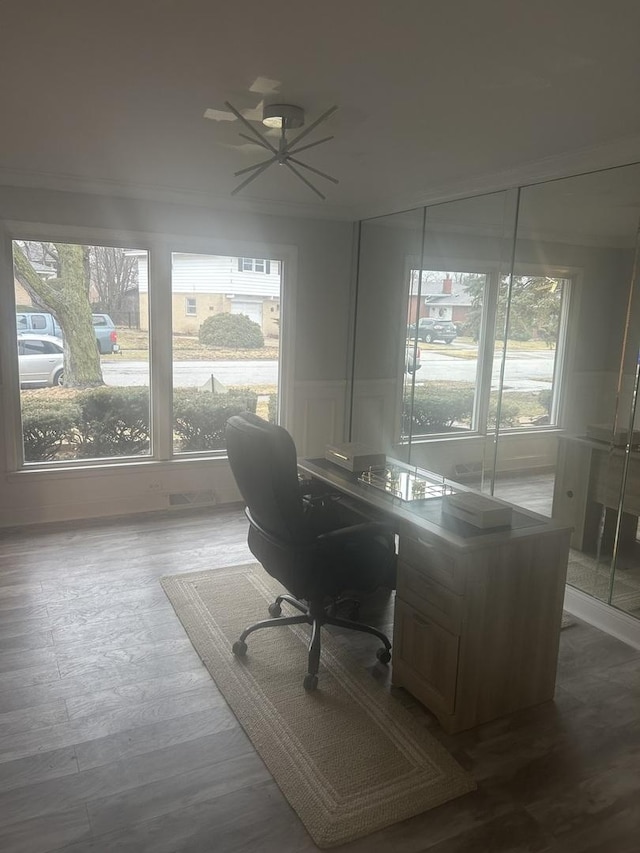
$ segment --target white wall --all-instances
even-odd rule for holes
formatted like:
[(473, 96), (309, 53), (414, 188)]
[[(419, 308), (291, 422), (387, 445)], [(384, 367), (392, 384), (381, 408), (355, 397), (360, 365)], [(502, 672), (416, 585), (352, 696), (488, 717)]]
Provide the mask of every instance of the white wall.
[[(326, 442), (343, 440), (351, 298), (353, 227), (350, 223), (242, 214), (132, 200), (6, 187), (0, 196), (0, 217), (4, 238), (4, 262), (0, 296), (0, 332), (6, 341), (12, 336), (8, 310), (13, 296), (9, 237), (19, 237), (22, 230), (35, 228), (41, 239), (75, 239), (86, 242), (114, 239), (116, 244), (139, 246), (158, 245), (178, 250), (220, 253), (229, 245), (228, 254), (255, 257), (281, 257), (281, 248), (296, 260), (285, 271), (285, 304), (287, 289), (293, 313), (288, 322), (289, 407), (286, 424), (294, 435), (300, 455), (322, 454)], [(4, 417), (0, 418), (0, 526), (167, 509), (171, 494), (206, 495), (207, 502), (223, 503), (240, 498), (225, 461), (147, 461), (132, 465), (98, 465), (80, 470), (14, 471), (10, 463), (16, 422), (14, 415), (17, 393), (6, 365), (0, 364), (0, 400)]]

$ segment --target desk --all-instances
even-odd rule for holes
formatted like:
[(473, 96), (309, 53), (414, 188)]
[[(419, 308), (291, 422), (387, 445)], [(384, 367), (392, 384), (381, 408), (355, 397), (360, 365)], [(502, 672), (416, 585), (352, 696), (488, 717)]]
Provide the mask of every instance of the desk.
[[(447, 732), (454, 733), (553, 698), (571, 528), (514, 506), (512, 527), (482, 531), (465, 522), (442, 513), (442, 497), (406, 502), (358, 481), (359, 477), (323, 459), (298, 460), (301, 472), (328, 485), (374, 517), (387, 519), (398, 533), (398, 577), (394, 615), (392, 683), (409, 691), (433, 712)], [(473, 491), (453, 482), (457, 491)]]

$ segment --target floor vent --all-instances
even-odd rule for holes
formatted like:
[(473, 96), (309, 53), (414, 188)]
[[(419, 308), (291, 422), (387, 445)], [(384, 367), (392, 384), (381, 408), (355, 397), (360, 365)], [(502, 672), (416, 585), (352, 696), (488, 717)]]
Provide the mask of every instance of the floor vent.
[(213, 490), (200, 491), (180, 493), (173, 493), (169, 494), (169, 506), (175, 506), (201, 505), (216, 504), (216, 499), (215, 494)]

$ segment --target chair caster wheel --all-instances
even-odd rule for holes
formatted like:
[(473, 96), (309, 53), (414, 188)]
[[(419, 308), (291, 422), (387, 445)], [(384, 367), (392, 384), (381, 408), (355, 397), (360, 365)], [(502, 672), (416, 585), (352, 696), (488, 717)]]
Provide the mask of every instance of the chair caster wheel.
[(312, 691), (316, 689), (318, 683), (318, 679), (317, 675), (306, 674), (303, 681), (303, 686), (306, 691)]
[(388, 664), (391, 659), (391, 655), (390, 651), (383, 647), (376, 652), (376, 656), (379, 661), (384, 664)]
[(232, 650), (233, 654), (237, 657), (242, 657), (246, 656), (247, 650), (247, 644), (243, 641), (239, 640), (234, 642), (232, 646)]
[(270, 616), (275, 618), (281, 616), (282, 610), (281, 605), (276, 602), (269, 605), (268, 610)]

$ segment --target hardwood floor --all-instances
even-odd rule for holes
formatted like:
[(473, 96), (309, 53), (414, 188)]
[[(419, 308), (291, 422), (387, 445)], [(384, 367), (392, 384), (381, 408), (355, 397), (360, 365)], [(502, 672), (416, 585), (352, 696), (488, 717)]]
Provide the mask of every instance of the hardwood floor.
[[(273, 781), (196, 655), (156, 579), (165, 574), (249, 562), (244, 515), (237, 508), (223, 510), (2, 532), (0, 543), (0, 849), (5, 853), (206, 853), (277, 853), (307, 853), (316, 849)], [(455, 736), (444, 735), (430, 714), (401, 690), (397, 695), (478, 780), (477, 792), (342, 848), (348, 853), (481, 853), (637, 853), (640, 827), (640, 653), (580, 622), (562, 631), (556, 701)], [(362, 604), (361, 619), (389, 626), (392, 602), (387, 596), (375, 596)], [(366, 637), (341, 636), (366, 667), (372, 666), (373, 651)]]

